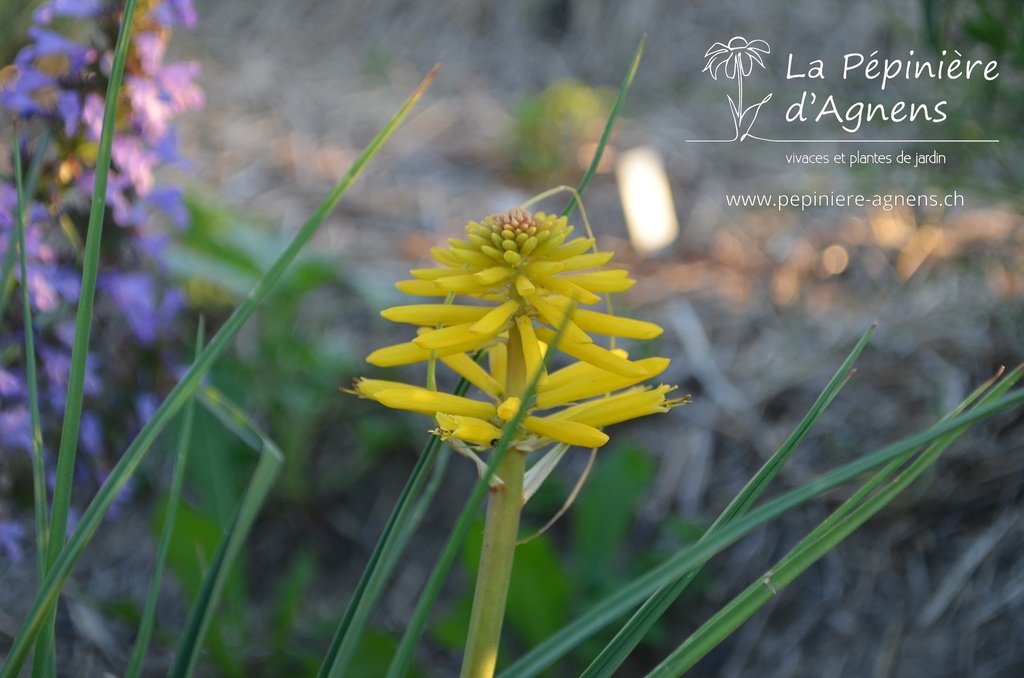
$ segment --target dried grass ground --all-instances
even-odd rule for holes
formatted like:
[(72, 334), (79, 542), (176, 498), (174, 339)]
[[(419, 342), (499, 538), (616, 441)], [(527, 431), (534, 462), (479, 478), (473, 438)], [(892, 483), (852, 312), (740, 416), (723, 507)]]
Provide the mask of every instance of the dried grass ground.
[[(695, 404), (620, 432), (655, 454), (659, 479), (637, 519), (637, 534), (650, 534), (671, 514), (709, 522), (792, 429), (859, 336), (876, 320), (880, 325), (852, 380), (781, 475), (780, 489), (792, 487), (843, 461), (925, 427), (998, 368), (1024, 360), (1024, 224), (1010, 201), (974, 193), (969, 207), (939, 215), (838, 210), (771, 214), (724, 207), (725, 191), (846, 190), (858, 180), (846, 172), (811, 173), (782, 167), (778, 155), (699, 149), (683, 143), (722, 103), (695, 68), (708, 45), (730, 35), (774, 34), (778, 53), (808, 40), (830, 54), (909, 38), (917, 28), (917, 4), (756, 3), (730, 15), (716, 3), (551, 3), (447, 2), (428, 8), (403, 2), (331, 3), (302, 0), (288, 3), (198, 2), (202, 23), (193, 34), (176, 36), (175, 50), (203, 62), (208, 108), (185, 123), (184, 137), (206, 190), (287, 230), (302, 222), (342, 170), (435, 61), (444, 67), (423, 105), (344, 200), (319, 242), (324, 251), (336, 251), (353, 286), (375, 303), (389, 303), (390, 283), (426, 260), (426, 248), (459, 231), (466, 220), (514, 205), (535, 191), (511, 177), (506, 148), (517, 100), (564, 76), (615, 87), (642, 32), (650, 40), (615, 147), (654, 144), (665, 156), (683, 226), (679, 242), (656, 259), (631, 252), (612, 175), (598, 176), (587, 192), (587, 206), (602, 248), (615, 250), (640, 279), (628, 300), (629, 311), (666, 327), (658, 353), (675, 357), (666, 379), (693, 392)], [(699, 676), (951, 676), (1024, 676), (1024, 530), (1024, 420), (1018, 412), (973, 430), (942, 458), (936, 470), (776, 598), (694, 671)], [(250, 565), (253, 577), (269, 579), (295, 543), (310, 539), (331, 569), (309, 611), (322, 614), (347, 599), (407, 470), (389, 468), (337, 504), (317, 507), (323, 522), (264, 522)], [(754, 535), (711, 563), (714, 575), (700, 610), (674, 610), (664, 636), (677, 639), (764, 571), (838, 502), (830, 498)], [(377, 624), (400, 631), (456, 501), (439, 506), (415, 555), (389, 592)], [(94, 596), (125, 589), (104, 572), (126, 571), (122, 541), (107, 536), (74, 584)], [(119, 640), (82, 639), (82, 630), (107, 624), (71, 622), (90, 667), (116, 669)], [(357, 354), (382, 344), (386, 327), (338, 318), (338, 334)], [(831, 245), (842, 245), (850, 264), (837, 276), (823, 268), (822, 253)], [(622, 675), (641, 675), (658, 657), (643, 653)], [(424, 661), (446, 676), (453, 659), (428, 653)], [(318, 463), (347, 450), (329, 434)], [(472, 481), (469, 467), (450, 471), (456, 489)], [(17, 613), (0, 620), (8, 633)]]

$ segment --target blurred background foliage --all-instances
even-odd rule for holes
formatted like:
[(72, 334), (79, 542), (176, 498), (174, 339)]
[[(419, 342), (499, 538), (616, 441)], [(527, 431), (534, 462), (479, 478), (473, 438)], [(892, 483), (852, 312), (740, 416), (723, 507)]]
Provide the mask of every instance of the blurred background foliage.
[[(982, 49), (1001, 62), (1002, 80), (975, 83), (958, 135), (997, 134), (998, 149), (967, 150), (955, 173), (939, 169), (928, 180), (953, 187), (970, 186), (1018, 210), (1002, 220), (982, 214), (956, 233), (917, 211), (845, 219), (714, 212), (724, 180), (704, 165), (689, 166), (677, 158), (679, 129), (670, 125), (663, 140), (674, 190), (688, 197), (689, 237), (658, 260), (633, 259), (641, 283), (631, 307), (667, 317), (667, 343), (679, 356), (673, 377), (698, 396), (686, 435), (669, 428), (602, 451), (576, 504), (552, 529), (521, 546), (507, 612), (512, 655), (536, 644), (597, 598), (702, 533), (713, 506), (763, 454), (764, 443), (793, 421), (832, 352), (886, 306), (891, 320), (906, 320), (867, 354), (863, 378), (877, 383), (825, 430), (846, 432), (831, 442), (814, 441), (793, 483), (832, 459), (855, 454), (862, 433), (900, 431), (943, 408), (940, 386), (953, 394), (988, 374), (998, 360), (1023, 358), (1019, 341), (1024, 325), (1024, 268), (1018, 219), (1024, 178), (1020, 117), (1024, 110), (1024, 17), (1018, 0), (919, 0), (921, 32), (933, 51)], [(209, 379), (255, 417), (285, 453), (283, 476), (242, 566), (233, 574), (208, 647), (211, 675), (313, 675), (388, 508), (427, 433), (425, 419), (388, 411), (337, 391), (366, 370), (366, 348), (382, 344), (376, 287), (387, 287), (425, 257), (424, 230), (432, 240), (443, 237), (480, 209), (481, 195), (521, 197), (517, 187), (574, 183), (592, 152), (614, 94), (579, 69), (561, 65), (549, 76), (500, 93), (509, 111), (478, 147), (468, 147), (427, 113), (418, 124), (424, 140), (407, 143), (374, 178), (380, 194), (354, 198), (335, 224), (344, 239), (305, 251)], [(921, 572), (933, 584), (962, 548), (991, 512), (1020, 509), (1021, 465), (994, 450), (1019, 449), (1020, 423), (1009, 422), (975, 442), (989, 453), (952, 462), (960, 477), (935, 483), (887, 519), (891, 528), (862, 547), (894, 544), (888, 566), (861, 564), (875, 578), (859, 584), (832, 560), (808, 575), (807, 607), (848, 606), (845, 616), (823, 618), (780, 605), (778, 615), (793, 622), (788, 636), (757, 621), (698, 676), (738, 666), (740, 675), (754, 675), (752, 667), (775, 658), (779, 676), (794, 676), (827, 654), (837, 655), (871, 628), (912, 633), (914, 602), (896, 622), (876, 603), (857, 608), (841, 592), (885, 596), (903, 572)], [(284, 246), (288, 234), (256, 204), (234, 204), (199, 184), (189, 196), (189, 223), (167, 247), (168, 272), (180, 285), (191, 313), (205, 315), (214, 330)], [(195, 426), (187, 499), (174, 534), (170, 564), (178, 584), (162, 637), (172, 637), (252, 468), (251, 454), (210, 415), (201, 414)], [(242, 100), (241, 111), (213, 109), (230, 138), (261, 147), (272, 143), (257, 117), (273, 104), (292, 123), (311, 127), (307, 158), (283, 141), (273, 164), (218, 158), (209, 164), (239, 162), (238, 175), (258, 186), (283, 182), (298, 204), (316, 194), (337, 158), (320, 152), (319, 129), (337, 120), (357, 131), (361, 123), (335, 108), (231, 89), (232, 63), (206, 46), (209, 69), (223, 68), (224, 91)], [(400, 575), (361, 650), (352, 676), (382, 676), (402, 630), (402, 618), (472, 477), (467, 465), (454, 466), (445, 493), (460, 501), (439, 501), (412, 550), (410, 574)], [(661, 623), (638, 654), (656, 657), (725, 590), (729, 572), (748, 574), (795, 537), (791, 525), (762, 537), (691, 588), (688, 598)], [(417, 675), (446, 675), (464, 640), (481, 531), (474, 529), (462, 555), (463, 570), (432, 629)], [(601, 21), (580, 3), (536, 3), (529, 16), (555, 17), (543, 44), (570, 43), (578, 25)], [(658, 95), (680, 98), (683, 86), (668, 79), (641, 89), (620, 144), (634, 143), (643, 124), (662, 124)], [(569, 473), (545, 488), (531, 503), (523, 534), (530, 534), (558, 510), (576, 479)], [(594, 204), (609, 228), (600, 241), (631, 256), (609, 179), (593, 189)], [(0, 2), (0, 55), (9, 61), (33, 2)], [(380, 50), (372, 52), (374, 87), (395, 88), (411, 65)], [(449, 101), (460, 93), (452, 86), (438, 94), (440, 117), (478, 114)], [(987, 574), (993, 580), (1020, 573), (1008, 546)], [(905, 656), (929, 667), (923, 647), (957, 632), (953, 618), (943, 635), (927, 635)], [(373, 111), (384, 96), (363, 90), (340, 103)], [(498, 23), (506, 10), (467, 11), (472, 27)], [(561, 676), (579, 672), (596, 640), (559, 668)], [(1008, 671), (1024, 665), (1019, 649), (1006, 642), (1001, 650)], [(162, 462), (149, 469), (149, 498), (161, 493)], [(435, 181), (417, 194), (399, 166)], [(683, 313), (670, 297), (691, 294), (700, 317)], [(824, 254), (837, 245), (848, 262), (836, 268)], [(242, 33), (248, 6), (227, 24)], [(1007, 614), (994, 620), (1019, 619), (1020, 606), (1010, 601)], [(865, 414), (872, 402), (892, 406), (882, 415)], [(264, 79), (271, 66), (249, 54)], [(149, 519), (159, 526), (161, 502), (155, 502)], [(440, 157), (415, 156), (418, 143)], [(322, 89), (317, 70), (306, 84)], [(755, 651), (757, 638), (778, 641)], [(131, 604), (112, 616), (131, 618)], [(947, 514), (936, 504), (953, 496)], [(666, 458), (688, 454), (682, 466)]]

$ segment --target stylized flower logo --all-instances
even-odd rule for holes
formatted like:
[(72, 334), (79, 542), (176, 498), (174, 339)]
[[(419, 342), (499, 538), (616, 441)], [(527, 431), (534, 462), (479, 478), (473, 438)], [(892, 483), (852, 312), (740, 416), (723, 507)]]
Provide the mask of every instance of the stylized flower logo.
[(738, 96), (736, 102), (728, 95), (735, 128), (735, 137), (730, 141), (743, 140), (750, 136), (750, 130), (762, 105), (772, 98), (770, 93), (759, 102), (746, 108), (743, 107), (743, 77), (751, 75), (755, 63), (765, 69), (762, 54), (770, 54), (770, 47), (766, 41), (758, 39), (748, 41), (740, 36), (735, 36), (726, 44), (717, 41), (705, 54), (706, 64), (703, 70), (709, 72), (717, 81), (719, 71), (724, 69), (725, 78), (736, 79), (738, 84)]

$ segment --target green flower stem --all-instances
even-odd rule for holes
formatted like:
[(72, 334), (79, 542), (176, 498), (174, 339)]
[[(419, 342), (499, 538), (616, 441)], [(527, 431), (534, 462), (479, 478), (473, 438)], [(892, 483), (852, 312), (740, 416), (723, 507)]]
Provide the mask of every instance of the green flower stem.
[[(516, 544), (522, 506), (526, 454), (511, 444), (498, 464), (495, 474), (502, 484), (490, 487), (481, 555), (461, 678), (491, 678), (494, 674)], [(505, 396), (526, 394), (530, 377), (522, 348), (522, 338), (514, 319), (510, 324), (507, 351)]]
[(496, 471), (496, 475), (504, 484), (490, 489), (481, 557), (461, 678), (490, 678), (494, 672), (517, 539), (522, 502), (526, 454), (511, 447), (504, 456)]

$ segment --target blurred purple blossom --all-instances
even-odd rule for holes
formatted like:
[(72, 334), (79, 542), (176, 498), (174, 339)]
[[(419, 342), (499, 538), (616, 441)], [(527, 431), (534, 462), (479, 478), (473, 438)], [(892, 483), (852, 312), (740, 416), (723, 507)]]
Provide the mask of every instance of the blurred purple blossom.
[(23, 552), (21, 544), (25, 536), (25, 530), (21, 524), (12, 520), (4, 519), (0, 519), (0, 554), (5, 554), (14, 563), (20, 562), (23, 558)]
[[(121, 228), (105, 230), (94, 322), (97, 339), (86, 364), (85, 405), (80, 428), (79, 478), (100, 483), (115, 460), (108, 455), (124, 446), (108, 437), (128, 435), (151, 415), (159, 399), (154, 390), (160, 372), (169, 370), (172, 358), (163, 354), (161, 340), (171, 334), (183, 304), (179, 292), (160, 278), (168, 232), (155, 226), (154, 213), (161, 212), (175, 229), (186, 225), (188, 214), (179, 187), (158, 182), (154, 170), (160, 166), (188, 167), (179, 153), (173, 118), (204, 104), (197, 62), (163, 64), (171, 27), (195, 25), (197, 17), (191, 0), (153, 0), (139, 4), (127, 63), (107, 185), (108, 216)], [(0, 108), (27, 122), (25, 130), (49, 129), (51, 143), (43, 148), (38, 136), (22, 141), (25, 160), (41, 154), (44, 160), (39, 181), (27, 199), (25, 242), (27, 281), (15, 266), (14, 278), (28, 285), (32, 314), (44, 442), (56, 442), (64, 409), (74, 334), (74, 312), (80, 292), (79, 247), (87, 229), (87, 211), (95, 181), (95, 158), (83, 149), (94, 149), (101, 133), (105, 98), (122, 5), (108, 0), (48, 0), (35, 10), (27, 41), (0, 82)], [(31, 451), (32, 435), (22, 351), (1, 351), (0, 356), (0, 455)], [(17, 201), (12, 178), (0, 176), (0, 258), (12, 241)], [(24, 334), (19, 296), (8, 291), (7, 313), (0, 320), (0, 347), (19, 344)], [(0, 516), (0, 553), (19, 556), (24, 529)], [(80, 44), (54, 29), (89, 22), (89, 44)]]

